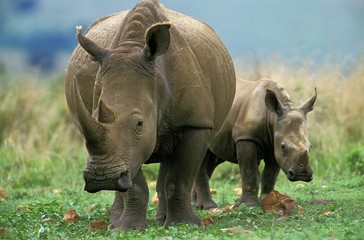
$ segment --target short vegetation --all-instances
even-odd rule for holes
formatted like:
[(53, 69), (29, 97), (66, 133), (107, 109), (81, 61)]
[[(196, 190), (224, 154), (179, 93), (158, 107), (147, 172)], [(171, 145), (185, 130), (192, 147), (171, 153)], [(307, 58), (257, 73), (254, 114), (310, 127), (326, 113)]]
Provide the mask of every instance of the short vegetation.
[[(282, 83), (287, 89), (296, 106), (313, 94), (315, 86), (317, 88), (318, 96), (314, 111), (308, 114), (308, 130), (311, 143), (311, 164), (314, 171), (314, 180), (310, 183), (289, 183), (282, 172), (276, 185), (276, 190), (285, 192), (296, 200), (304, 209), (304, 213), (282, 218), (272, 214), (263, 214), (261, 209), (241, 206), (232, 212), (220, 213), (198, 212), (201, 217), (212, 217), (213, 223), (205, 228), (198, 228), (183, 225), (164, 229), (155, 222), (154, 217), (157, 205), (149, 204), (148, 217), (150, 227), (147, 231), (115, 232), (104, 230), (92, 231), (89, 225), (92, 221), (101, 220), (108, 223), (108, 216), (105, 212), (112, 202), (113, 194), (109, 192), (103, 192), (92, 195), (82, 191), (83, 184), (82, 171), (86, 161), (86, 152), (82, 138), (73, 124), (65, 102), (63, 76), (49, 77), (36, 77), (37, 75), (15, 77), (4, 71), (0, 73), (0, 189), (3, 193), (0, 197), (0, 239), (177, 239), (229, 239), (233, 238), (250, 239), (359, 239), (363, 236), (364, 214), (364, 126), (363, 122), (364, 102), (364, 65), (347, 66), (317, 65), (310, 63), (299, 66), (289, 63), (276, 65), (276, 61), (271, 59), (254, 67), (237, 66), (239, 77), (252, 80), (267, 77)], [(217, 190), (215, 199), (221, 207), (232, 205), (238, 196), (232, 190), (239, 187), (239, 171), (237, 165), (224, 162), (216, 171), (210, 185)], [(145, 166), (143, 170), (150, 184), (150, 203), (155, 192), (154, 183), (158, 169), (158, 164)], [(64, 214), (70, 209), (74, 209), (81, 217), (72, 224), (63, 220)], [(328, 200), (313, 205), (312, 200), (319, 199)]]

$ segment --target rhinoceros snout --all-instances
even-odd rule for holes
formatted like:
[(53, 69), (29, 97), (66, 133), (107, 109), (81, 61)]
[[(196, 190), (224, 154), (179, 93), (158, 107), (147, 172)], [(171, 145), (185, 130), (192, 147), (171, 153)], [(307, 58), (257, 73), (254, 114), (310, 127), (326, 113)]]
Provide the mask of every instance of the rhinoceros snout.
[(133, 184), (132, 181), (131, 177), (129, 172), (125, 172), (120, 174), (120, 176), (115, 178), (103, 180), (96, 180), (95, 178), (91, 178), (88, 176), (84, 176), (85, 183), (84, 190), (90, 193), (94, 193), (103, 190), (110, 190), (124, 192), (131, 188)]
[(287, 178), (291, 181), (303, 181), (308, 182), (312, 181), (313, 177), (313, 172), (311, 168), (306, 169), (302, 171), (296, 171), (292, 168), (288, 170), (287, 174)]

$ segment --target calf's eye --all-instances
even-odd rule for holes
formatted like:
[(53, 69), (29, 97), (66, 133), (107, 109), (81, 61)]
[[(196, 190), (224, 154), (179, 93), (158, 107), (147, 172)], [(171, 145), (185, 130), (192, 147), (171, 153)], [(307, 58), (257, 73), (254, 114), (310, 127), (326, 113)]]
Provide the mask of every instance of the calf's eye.
[(285, 143), (282, 143), (281, 146), (281, 152), (283, 156), (285, 156), (287, 151), (287, 147)]

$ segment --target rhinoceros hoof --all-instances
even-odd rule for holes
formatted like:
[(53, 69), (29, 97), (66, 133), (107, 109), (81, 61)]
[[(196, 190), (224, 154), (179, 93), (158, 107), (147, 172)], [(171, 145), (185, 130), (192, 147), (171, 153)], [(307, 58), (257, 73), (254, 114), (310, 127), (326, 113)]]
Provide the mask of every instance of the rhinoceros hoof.
[(181, 220), (180, 218), (178, 221), (174, 221), (176, 220), (166, 218), (166, 219), (163, 225), (166, 229), (167, 228), (174, 225), (186, 223), (190, 225), (199, 226), (204, 226), (203, 221), (199, 218), (194, 216), (187, 219)]
[(213, 208), (217, 208), (217, 204), (213, 201), (206, 201), (208, 202), (201, 203), (197, 202), (195, 205), (195, 208), (199, 209), (208, 210)]
[(163, 224), (166, 218), (166, 217), (165, 213), (159, 213), (157, 212), (155, 216), (156, 221), (160, 224)]
[(119, 218), (119, 219), (111, 223), (108, 228), (110, 230), (143, 230), (148, 228), (146, 221), (133, 221), (135, 220), (129, 221), (124, 219), (123, 221), (122, 218)]
[(243, 196), (241, 197), (236, 201), (240, 204), (245, 204), (247, 206), (252, 207), (259, 206), (259, 200), (257, 196)]
[(112, 223), (118, 220), (118, 218), (119, 220), (123, 212), (123, 210), (121, 209), (116, 210), (110, 211), (110, 220)]

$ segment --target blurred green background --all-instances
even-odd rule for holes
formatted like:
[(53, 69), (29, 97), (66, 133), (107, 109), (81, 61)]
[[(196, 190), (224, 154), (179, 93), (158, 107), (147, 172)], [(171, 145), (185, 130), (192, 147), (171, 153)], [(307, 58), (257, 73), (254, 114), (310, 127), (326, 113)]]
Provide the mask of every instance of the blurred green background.
[[(363, 60), (364, 32), (362, 28), (364, 21), (364, 2), (357, 0), (278, 1), (228, 0), (224, 1), (190, 0), (185, 1), (171, 0), (160, 2), (173, 9), (200, 19), (211, 25), (222, 39), (233, 57), (238, 77), (253, 80), (265, 77), (281, 82), (287, 89), (297, 106), (312, 95), (314, 87), (318, 87), (318, 98), (314, 111), (308, 115), (309, 136), (312, 143), (311, 162), (314, 171), (315, 179), (329, 179), (341, 174), (364, 174), (364, 125), (362, 121), (364, 109), (364, 69)], [(73, 186), (81, 189), (83, 182), (81, 174), (87, 155), (82, 138), (74, 126), (70, 118), (64, 96), (64, 73), (68, 59), (76, 43), (74, 27), (79, 24), (86, 26), (103, 15), (128, 8), (135, 5), (139, 1), (95, 0), (90, 1), (72, 0), (57, 1), (37, 0), (1, 0), (0, 5), (0, 184), (3, 188), (47, 186)], [(217, 169), (215, 179), (238, 181), (240, 176), (236, 165), (227, 163)], [(145, 174), (150, 182), (156, 178), (158, 165), (145, 166)]]

